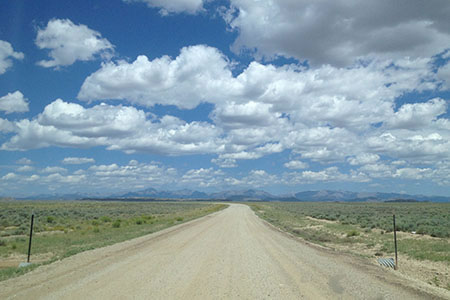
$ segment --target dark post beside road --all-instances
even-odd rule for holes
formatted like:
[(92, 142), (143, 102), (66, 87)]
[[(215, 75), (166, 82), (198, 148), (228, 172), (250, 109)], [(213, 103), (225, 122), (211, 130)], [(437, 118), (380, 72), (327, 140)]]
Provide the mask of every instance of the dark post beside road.
[(397, 270), (398, 268), (398, 263), (397, 246), (396, 230), (395, 217), (395, 213), (393, 216), (393, 222), (394, 238), (395, 254), (395, 264), (394, 269)]
[(28, 254), (27, 263), (31, 262), (30, 261), (31, 249), (32, 238), (33, 230), (34, 217), (34, 214), (32, 214), (31, 219), (30, 234), (29, 241)]

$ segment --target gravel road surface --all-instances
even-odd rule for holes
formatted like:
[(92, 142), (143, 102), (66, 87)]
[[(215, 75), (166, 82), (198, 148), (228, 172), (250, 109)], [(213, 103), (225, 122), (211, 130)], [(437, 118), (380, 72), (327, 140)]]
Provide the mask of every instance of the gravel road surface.
[(450, 295), (444, 291), (432, 291), (424, 285), (399, 276), (392, 271), (369, 263), (365, 260), (309, 245), (275, 229), (257, 217), (247, 205), (234, 204), (223, 211), (149, 235), (111, 246), (82, 253), (37, 269), (20, 277), (0, 282), (0, 299), (215, 299), (417, 299), (446, 298)]

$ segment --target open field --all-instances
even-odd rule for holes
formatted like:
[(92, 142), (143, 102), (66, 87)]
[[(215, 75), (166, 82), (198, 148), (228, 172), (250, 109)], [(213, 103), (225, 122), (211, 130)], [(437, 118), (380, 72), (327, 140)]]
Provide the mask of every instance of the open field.
[(259, 203), (249, 204), (258, 215), (275, 226), (311, 242), (341, 251), (353, 253), (376, 261), (376, 257), (394, 257), (394, 249), (392, 227), (392, 214), (396, 214), (397, 229), (403, 232), (397, 232), (399, 260), (399, 272), (443, 288), (450, 289), (450, 203), (330, 203), (326, 202), (318, 203), (273, 203)]
[(48, 265), (42, 266), (23, 276), (0, 282), (0, 299), (192, 299), (450, 299), (450, 291), (399, 276), (398, 272), (372, 264), (365, 259), (310, 245), (277, 229), (258, 218), (248, 206), (240, 204), (231, 204), (228, 208), (206, 216), (131, 240), (105, 247), (83, 252)]
[(0, 203), (0, 280), (22, 274), (36, 267), (36, 265), (19, 269), (18, 264), (25, 261), (28, 248), (28, 238), (31, 212), (35, 214), (35, 222), (33, 238), (31, 262), (39, 264), (46, 264), (83, 251), (109, 245), (147, 234), (203, 216), (226, 207), (226, 205), (216, 204), (186, 203), (172, 202), (168, 203), (154, 202), (139, 203), (131, 202), (82, 202), (78, 201), (66, 202), (4, 201)]

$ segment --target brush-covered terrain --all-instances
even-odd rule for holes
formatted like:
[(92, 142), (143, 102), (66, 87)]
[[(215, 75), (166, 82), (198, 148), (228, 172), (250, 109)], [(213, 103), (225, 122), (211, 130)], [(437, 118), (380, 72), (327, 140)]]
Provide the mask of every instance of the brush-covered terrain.
[(397, 215), (396, 220), (399, 260), (399, 271), (433, 285), (450, 289), (450, 203), (338, 203), (332, 202), (312, 203), (297, 203), (263, 202), (249, 204), (257, 215), (279, 228), (313, 243), (318, 244), (338, 250), (364, 256), (371, 259), (376, 263), (376, 259), (380, 257), (394, 257), (393, 226), (393, 214)]
[[(0, 206), (0, 280), (24, 273), (40, 264), (48, 263), (87, 250), (109, 245), (147, 234), (206, 215), (224, 208), (227, 205), (214, 204), (167, 202), (147, 202), (143, 203), (123, 202), (41, 201), (1, 201)], [(35, 214), (34, 230), (31, 253), (31, 262), (36, 263), (29, 267), (18, 268), (19, 263), (26, 261), (31, 214)]]

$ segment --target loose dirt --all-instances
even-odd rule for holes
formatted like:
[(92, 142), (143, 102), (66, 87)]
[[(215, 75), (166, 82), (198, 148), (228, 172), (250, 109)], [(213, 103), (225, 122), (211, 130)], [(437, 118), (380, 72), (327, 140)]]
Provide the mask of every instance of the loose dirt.
[[(424, 260), (419, 260), (411, 258), (404, 254), (401, 254), (399, 263), (400, 267), (396, 273), (414, 280), (418, 280), (429, 284), (450, 290), (450, 271), (448, 263), (436, 261)], [(383, 253), (382, 248), (383, 244), (374, 244), (373, 247), (368, 247), (367, 243), (336, 243), (331, 241), (323, 243), (325, 246), (342, 252), (352, 253), (356, 255), (362, 255), (373, 258), (371, 261), (375, 264), (379, 264), (378, 263), (374, 256), (374, 253)], [(439, 238), (428, 236), (430, 235), (415, 234), (407, 232), (397, 232), (397, 236), (398, 240), (406, 239), (425, 240), (440, 240)], [(307, 228), (318, 230), (318, 232), (323, 231), (334, 234), (328, 230), (324, 229), (324, 224), (340, 224), (336, 221), (325, 220), (309, 217), (305, 217), (308, 219), (314, 221), (314, 224), (321, 223), (321, 225), (307, 225)], [(372, 240), (364, 233), (364, 229), (360, 229), (360, 235), (368, 238), (365, 240)], [(383, 231), (379, 229), (372, 229), (372, 232), (379, 234)], [(393, 257), (393, 255), (383, 255), (383, 257)], [(342, 234), (340, 238), (344, 238), (347, 234)], [(300, 230), (303, 228), (297, 228)]]
[(208, 216), (149, 235), (111, 246), (82, 253), (37, 269), (20, 277), (0, 282), (0, 299), (203, 299), (412, 299), (437, 298), (450, 299), (450, 293), (442, 289), (436, 289), (397, 275), (394, 271), (369, 264), (364, 260), (312, 246), (277, 230), (260, 219), (246, 205), (232, 205), (226, 209)]

